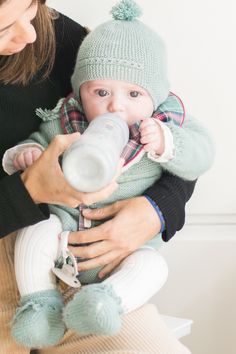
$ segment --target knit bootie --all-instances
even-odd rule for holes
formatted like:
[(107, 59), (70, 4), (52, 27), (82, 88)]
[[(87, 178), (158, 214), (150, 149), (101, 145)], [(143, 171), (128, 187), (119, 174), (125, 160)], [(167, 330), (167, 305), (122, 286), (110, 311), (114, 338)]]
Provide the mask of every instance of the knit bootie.
[(111, 335), (117, 333), (121, 326), (121, 318), (122, 310), (119, 299), (114, 292), (111, 285), (95, 284), (85, 286), (74, 296), (73, 300), (68, 303), (64, 311), (64, 319), (67, 327), (83, 335), (93, 334), (100, 335)]
[(63, 302), (60, 293), (56, 290), (46, 290), (44, 291), (38, 292), (28, 295), (22, 297), (20, 301), (20, 306), (17, 310), (14, 317), (11, 332), (12, 335), (16, 341), (26, 347), (33, 348), (42, 348), (40, 347), (55, 345), (63, 337), (65, 330), (65, 325), (62, 316)]

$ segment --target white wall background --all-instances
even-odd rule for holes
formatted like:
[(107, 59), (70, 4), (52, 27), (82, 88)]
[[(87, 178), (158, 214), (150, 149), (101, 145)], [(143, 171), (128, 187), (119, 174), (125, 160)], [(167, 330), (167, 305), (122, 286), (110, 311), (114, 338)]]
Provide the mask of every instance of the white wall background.
[[(158, 31), (166, 43), (168, 52), (170, 88), (179, 95), (185, 104), (186, 110), (200, 119), (210, 130), (215, 141), (216, 151), (216, 159), (213, 168), (199, 179), (195, 192), (187, 208), (187, 225), (178, 237), (174, 238), (163, 250), (170, 269), (170, 275), (167, 284), (153, 300), (157, 303), (161, 312), (168, 314), (192, 318), (194, 322), (192, 334), (184, 340), (194, 354), (236, 354), (235, 341), (236, 329), (235, 325), (236, 311), (235, 299), (236, 295), (235, 277), (236, 271), (236, 190), (235, 186), (236, 176), (235, 156), (236, 146), (236, 110), (234, 106), (236, 102), (235, 84), (236, 80), (236, 47), (235, 43), (236, 23), (235, 19), (236, 5), (235, 0), (164, 0), (136, 0), (142, 6), (144, 14), (142, 20)], [(109, 11), (116, 0), (47, 0), (48, 4), (66, 14), (75, 20), (92, 29), (100, 23), (110, 19)]]
[(159, 311), (164, 314), (193, 319), (192, 333), (181, 340), (186, 344), (193, 354), (236, 354), (236, 327), (235, 323), (236, 313), (236, 283), (235, 279), (236, 269), (236, 252), (235, 227), (228, 225), (224, 225), (216, 227), (210, 226), (186, 226), (182, 232), (165, 246), (162, 253), (167, 261), (169, 269), (169, 276), (166, 284), (151, 301), (157, 304)]

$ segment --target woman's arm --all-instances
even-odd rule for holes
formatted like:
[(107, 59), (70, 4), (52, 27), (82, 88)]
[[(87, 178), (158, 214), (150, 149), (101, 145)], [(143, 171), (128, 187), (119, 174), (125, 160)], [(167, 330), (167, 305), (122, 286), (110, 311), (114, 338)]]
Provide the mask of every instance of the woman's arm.
[(146, 190), (143, 194), (150, 197), (154, 201), (161, 211), (163, 215), (165, 223), (165, 229), (162, 234), (163, 240), (168, 241), (172, 238), (177, 231), (181, 230), (184, 224), (185, 220), (185, 206), (188, 201), (191, 197), (193, 193), (195, 187), (196, 181), (187, 181), (182, 179), (167, 172), (165, 172), (159, 180), (151, 187)]
[(3, 237), (9, 233), (25, 226), (31, 225), (49, 217), (47, 206), (36, 204), (47, 203), (75, 207), (81, 203), (88, 205), (102, 200), (108, 197), (117, 187), (116, 181), (111, 183), (101, 191), (93, 193), (85, 193), (79, 192), (72, 188), (65, 180), (58, 160), (60, 156), (79, 135), (78, 133), (57, 136), (34, 164), (26, 169), (21, 175), (15, 174), (11, 176), (7, 176), (0, 181), (0, 236)]
[(34, 224), (40, 221), (47, 219), (49, 216), (49, 212), (48, 208), (46, 204), (42, 204), (36, 205), (30, 196), (28, 192), (23, 183), (19, 173), (16, 173), (10, 176), (7, 176), (0, 180), (0, 237), (3, 237), (12, 232), (23, 227)]

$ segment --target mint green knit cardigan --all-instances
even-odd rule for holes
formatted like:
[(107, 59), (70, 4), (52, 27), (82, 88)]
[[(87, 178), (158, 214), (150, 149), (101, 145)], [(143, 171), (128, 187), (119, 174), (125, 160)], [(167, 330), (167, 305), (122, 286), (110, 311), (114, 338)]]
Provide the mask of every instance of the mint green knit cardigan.
[[(165, 163), (158, 163), (149, 159), (146, 154), (142, 157), (140, 161), (133, 165), (118, 178), (119, 187), (111, 196), (102, 202), (91, 204), (89, 208), (98, 208), (112, 203), (116, 201), (142, 195), (144, 191), (160, 178), (162, 174), (165, 170), (186, 180), (194, 180), (209, 169), (213, 163), (214, 153), (214, 146), (211, 138), (208, 132), (200, 122), (190, 115), (187, 114), (181, 127), (171, 121), (166, 123), (172, 133), (174, 138), (175, 154), (173, 159)], [(43, 120), (38, 131), (32, 134), (28, 140), (23, 143), (37, 143), (46, 148), (52, 139), (57, 135), (63, 133), (60, 121), (60, 100), (59, 103), (53, 111), (46, 111), (40, 116)], [(62, 223), (64, 230), (76, 231), (78, 228), (78, 221), (80, 217), (80, 211), (76, 208), (71, 208), (53, 205), (49, 205), (51, 213), (58, 215)], [(150, 243), (156, 247), (160, 239), (159, 234)], [(92, 227), (98, 224), (98, 222), (92, 222)]]

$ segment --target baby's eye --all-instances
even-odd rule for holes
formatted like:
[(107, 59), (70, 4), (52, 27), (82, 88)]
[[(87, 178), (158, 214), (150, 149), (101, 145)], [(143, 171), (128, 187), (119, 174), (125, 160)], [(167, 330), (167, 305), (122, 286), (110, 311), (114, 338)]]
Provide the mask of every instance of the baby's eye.
[(131, 91), (130, 94), (131, 97), (134, 98), (138, 97), (140, 94), (138, 91)]
[(97, 93), (100, 97), (104, 97), (108, 95), (109, 94), (108, 91), (107, 91), (103, 89), (99, 89), (98, 91), (97, 89)]

